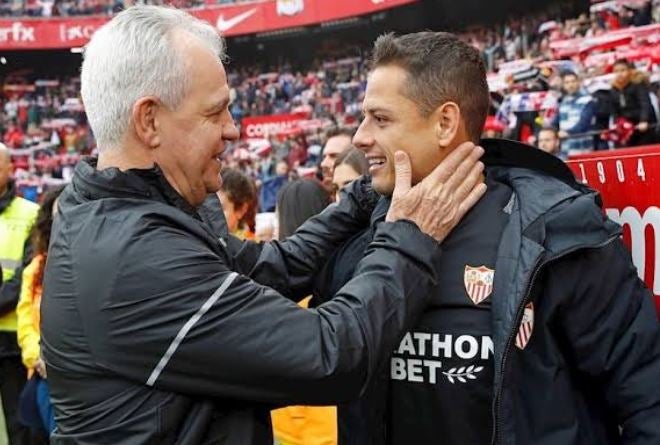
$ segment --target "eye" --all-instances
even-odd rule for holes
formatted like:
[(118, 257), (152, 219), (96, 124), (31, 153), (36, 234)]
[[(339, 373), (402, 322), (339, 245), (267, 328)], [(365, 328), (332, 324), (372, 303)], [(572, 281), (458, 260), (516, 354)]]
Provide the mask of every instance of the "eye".
[(376, 115), (375, 114), (374, 119), (379, 125), (383, 124), (387, 122), (387, 120), (386, 118), (381, 116)]

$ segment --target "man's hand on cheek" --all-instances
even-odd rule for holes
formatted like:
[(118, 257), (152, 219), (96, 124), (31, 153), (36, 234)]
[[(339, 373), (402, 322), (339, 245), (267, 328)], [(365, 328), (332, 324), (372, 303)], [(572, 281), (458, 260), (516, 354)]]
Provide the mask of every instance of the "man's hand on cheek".
[(485, 193), (486, 187), (482, 179), (483, 165), (478, 159), (485, 153), (481, 147), (476, 147), (471, 141), (461, 145), (452, 152), (425, 178), (415, 186), (411, 186), (412, 172), (410, 160), (407, 154), (401, 151), (395, 152), (395, 186), (386, 220), (390, 222), (406, 219), (415, 223), (421, 231), (441, 242)]

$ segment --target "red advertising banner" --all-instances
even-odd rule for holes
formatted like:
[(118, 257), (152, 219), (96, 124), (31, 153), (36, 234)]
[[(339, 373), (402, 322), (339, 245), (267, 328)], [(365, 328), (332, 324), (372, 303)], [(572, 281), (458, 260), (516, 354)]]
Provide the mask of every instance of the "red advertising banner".
[(624, 227), (624, 241), (631, 249), (633, 261), (639, 274), (654, 295), (657, 310), (660, 317), (660, 145), (593, 153), (574, 157), (567, 163), (578, 179), (601, 193), (607, 215), (613, 220)]
[(299, 123), (305, 119), (304, 116), (296, 114), (282, 114), (278, 115), (270, 115), (250, 117), (246, 117), (241, 120), (241, 137), (246, 138), (267, 138), (268, 136), (281, 134), (293, 129), (297, 129)]
[[(413, 3), (419, 0), (360, 0), (328, 1), (294, 0), (264, 0), (253, 2), (220, 6), (209, 6), (203, 9), (190, 10), (191, 14), (210, 23), (224, 36), (233, 36), (273, 31), (310, 25), (368, 14), (403, 5)], [(96, 17), (37, 19), (28, 18), (0, 20), (0, 50), (45, 49), (80, 47), (86, 44), (96, 29), (108, 21), (109, 17)]]

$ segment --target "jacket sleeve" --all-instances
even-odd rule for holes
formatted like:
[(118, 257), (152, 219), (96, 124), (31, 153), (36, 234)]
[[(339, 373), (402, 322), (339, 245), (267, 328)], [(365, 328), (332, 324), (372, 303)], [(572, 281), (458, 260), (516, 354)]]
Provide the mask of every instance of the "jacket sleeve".
[(362, 178), (355, 181), (349, 186), (339, 202), (331, 205), (320, 214), (310, 219), (299, 228), (295, 234), (283, 241), (275, 241), (261, 244), (246, 242), (237, 245), (235, 239), (228, 242), (238, 248), (231, 249), (235, 252), (235, 268), (259, 283), (273, 288), (283, 295), (296, 301), (312, 293), (313, 280), (327, 260), (337, 248), (358, 232), (368, 227), (371, 215), (379, 196), (372, 190), (369, 178)]
[(650, 294), (638, 277), (627, 250), (618, 239), (606, 247), (589, 251), (574, 265), (574, 295), (562, 312), (562, 330), (566, 335), (579, 370), (592, 377), (600, 386), (611, 411), (622, 428), (623, 445), (650, 445), (660, 443), (660, 384), (660, 329)]
[(40, 348), (39, 344), (40, 338), (40, 333), (34, 326), (32, 314), (32, 288), (35, 277), (35, 272), (38, 266), (38, 261), (36, 256), (25, 269), (23, 272), (22, 286), (18, 304), (16, 308), (17, 318), (17, 338), (21, 351), (22, 360), (25, 367), (32, 370), (40, 357)]
[(639, 110), (639, 122), (645, 122), (650, 123), (652, 114), (653, 113), (652, 108), (651, 102), (649, 96), (649, 91), (647, 87), (643, 84), (637, 84), (634, 92), (637, 97), (640, 109)]
[(32, 257), (32, 249), (30, 239), (25, 241), (23, 257), (20, 265), (16, 269), (14, 274), (11, 279), (7, 280), (0, 289), (0, 315), (3, 315), (15, 310), (20, 296), (23, 271), (31, 261)]
[(357, 268), (356, 278), (345, 285), (330, 302), (315, 309), (303, 309), (277, 292), (229, 269), (210, 247), (184, 231), (169, 226), (141, 232), (124, 244), (115, 246), (125, 259), (138, 258), (116, 266), (116, 273), (98, 274), (102, 253), (92, 245), (90, 254), (81, 254), (72, 268), (79, 277), (96, 277), (78, 280), (79, 294), (94, 298), (80, 298), (78, 304), (87, 342), (98, 365), (131, 381), (164, 390), (199, 396), (238, 399), (277, 404), (329, 404), (357, 397), (374, 371), (389, 355), (407, 326), (421, 313), (437, 275), (436, 266), (440, 249), (433, 239), (423, 234), (411, 222), (381, 223), (372, 243)]
[(591, 99), (583, 108), (581, 114), (580, 119), (572, 128), (567, 131), (570, 134), (576, 134), (588, 132), (592, 129), (595, 115), (595, 102)]

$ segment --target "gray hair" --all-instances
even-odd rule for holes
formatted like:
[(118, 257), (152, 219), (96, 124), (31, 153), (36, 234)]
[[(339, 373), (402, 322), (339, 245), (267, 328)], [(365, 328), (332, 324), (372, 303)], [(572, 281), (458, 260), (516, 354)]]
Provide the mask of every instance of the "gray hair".
[(196, 37), (218, 55), (221, 61), (225, 59), (225, 48), (222, 38), (211, 25), (196, 18), (185, 12), (168, 7), (148, 6), (132, 6), (120, 13), (95, 33), (85, 49), (81, 73), (81, 95), (91, 127), (100, 148), (117, 145), (129, 127), (133, 105), (142, 97), (152, 95), (158, 97), (166, 106), (175, 109), (180, 105), (188, 90), (190, 81), (183, 56), (174, 44), (175, 31), (184, 31)]

